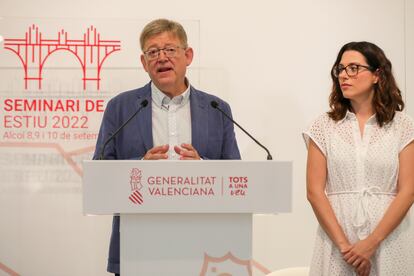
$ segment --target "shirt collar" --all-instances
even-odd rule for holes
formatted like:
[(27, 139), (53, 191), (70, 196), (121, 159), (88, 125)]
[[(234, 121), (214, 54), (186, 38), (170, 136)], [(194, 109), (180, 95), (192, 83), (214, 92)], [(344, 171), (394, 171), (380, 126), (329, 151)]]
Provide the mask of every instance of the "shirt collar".
[(342, 123), (347, 120), (356, 120), (356, 117), (354, 113), (348, 110), (347, 111), (343, 119), (342, 119), (337, 123)]
[(173, 104), (178, 105), (182, 105), (186, 104), (189, 100), (190, 92), (190, 85), (188, 80), (186, 77), (185, 81), (187, 85), (187, 89), (181, 94), (172, 98), (173, 99), (170, 98), (166, 95), (152, 82), (151, 83), (152, 101), (159, 107), (173, 103)]
[[(357, 120), (355, 113), (351, 112), (352, 111), (347, 110), (347, 112), (343, 119), (342, 119), (337, 123), (339, 124), (343, 123), (346, 120)], [(377, 122), (376, 118), (376, 114), (374, 114), (367, 120), (366, 124), (369, 125), (375, 125)]]

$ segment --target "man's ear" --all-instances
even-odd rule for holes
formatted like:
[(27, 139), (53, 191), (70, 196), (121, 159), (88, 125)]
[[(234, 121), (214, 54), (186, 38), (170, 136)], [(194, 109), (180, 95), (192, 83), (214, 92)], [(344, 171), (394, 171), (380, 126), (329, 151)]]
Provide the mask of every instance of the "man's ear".
[(194, 54), (193, 49), (191, 47), (187, 47), (189, 48), (185, 49), (186, 65), (189, 66), (192, 62)]
[(140, 57), (141, 61), (141, 62), (143, 66), (145, 71), (148, 72), (148, 65), (144, 55), (142, 53)]

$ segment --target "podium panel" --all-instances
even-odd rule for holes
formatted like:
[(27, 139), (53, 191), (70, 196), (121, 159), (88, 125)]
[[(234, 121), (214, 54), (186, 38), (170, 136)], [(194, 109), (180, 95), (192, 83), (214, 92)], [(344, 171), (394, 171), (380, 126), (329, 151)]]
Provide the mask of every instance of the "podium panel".
[(98, 215), (111, 214), (162, 213), (268, 213), (289, 212), (291, 208), (291, 200), (292, 164), (288, 162), (266, 161), (216, 160), (192, 161), (157, 161), (104, 160), (100, 161), (84, 161), (83, 194), (84, 214), (94, 214)]
[(121, 275), (178, 275), (182, 276), (207, 275), (220, 275), (220, 273), (228, 273), (232, 275), (249, 276), (250, 265), (242, 265), (226, 260), (219, 264), (209, 261), (211, 257), (222, 257), (229, 253), (246, 262), (252, 258), (252, 214), (155, 214), (144, 214), (140, 215), (121, 215), (121, 257)]
[(291, 212), (291, 202), (292, 164), (288, 162), (265, 161), (218, 160), (188, 161), (101, 160), (97, 161), (84, 161), (83, 194), (83, 210), (86, 215), (120, 215), (120, 271), (122, 276), (151, 275), (209, 276), (226, 275), (252, 276), (252, 269), (250, 263), (252, 256), (252, 215), (256, 213), (268, 213)]

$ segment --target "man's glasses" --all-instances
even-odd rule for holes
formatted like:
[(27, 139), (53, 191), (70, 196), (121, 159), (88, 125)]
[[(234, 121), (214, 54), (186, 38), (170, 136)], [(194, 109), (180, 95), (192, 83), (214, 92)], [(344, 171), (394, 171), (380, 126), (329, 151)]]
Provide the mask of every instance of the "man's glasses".
[(333, 72), (334, 77), (338, 78), (342, 71), (345, 70), (346, 74), (350, 77), (352, 77), (357, 76), (361, 69), (362, 68), (366, 69), (370, 71), (373, 71), (373, 68), (369, 66), (364, 65), (354, 64), (351, 63), (350, 65), (344, 66), (340, 64), (336, 66), (332, 69), (332, 74)]
[(168, 46), (160, 49), (158, 48), (151, 48), (144, 52), (144, 54), (148, 60), (153, 60), (158, 58), (160, 54), (161, 51), (163, 51), (164, 55), (169, 58), (172, 58), (176, 56), (179, 48), (184, 49), (186, 49), (185, 48), (178, 46)]

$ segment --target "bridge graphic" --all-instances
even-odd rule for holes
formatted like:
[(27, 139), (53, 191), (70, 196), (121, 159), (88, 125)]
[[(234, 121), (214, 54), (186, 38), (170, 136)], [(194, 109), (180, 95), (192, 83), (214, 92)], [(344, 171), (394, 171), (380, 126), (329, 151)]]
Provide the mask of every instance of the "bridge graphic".
[(107, 57), (115, 52), (120, 51), (121, 47), (121, 40), (102, 40), (100, 35), (94, 26), (90, 26), (84, 34), (82, 39), (68, 39), (68, 33), (63, 29), (57, 33), (57, 39), (52, 39), (44, 38), (37, 25), (32, 24), (26, 32), (24, 38), (4, 38), (4, 48), (13, 52), (18, 56), (22, 64), (24, 71), (24, 75), (25, 89), (29, 88), (27, 83), (33, 81), (38, 82), (38, 88), (42, 89), (42, 74), (46, 60), (54, 53), (58, 51), (67, 51), (73, 54), (79, 62), (82, 70), (83, 78), (83, 89), (86, 90), (86, 82), (96, 82), (97, 90), (100, 90), (101, 72), (103, 64)]

